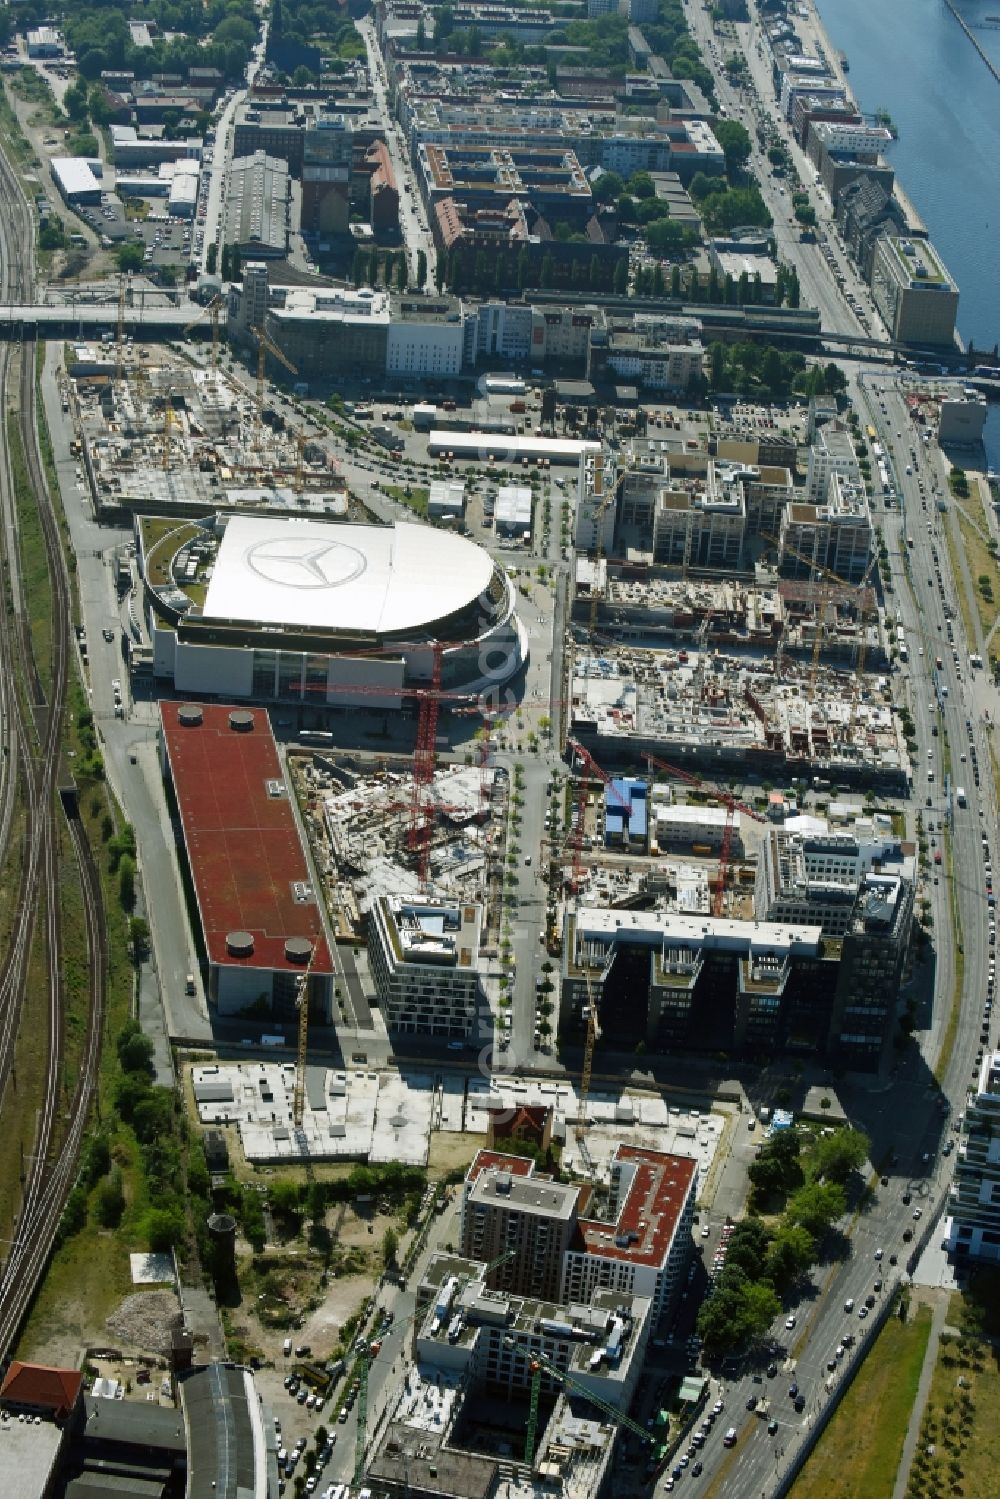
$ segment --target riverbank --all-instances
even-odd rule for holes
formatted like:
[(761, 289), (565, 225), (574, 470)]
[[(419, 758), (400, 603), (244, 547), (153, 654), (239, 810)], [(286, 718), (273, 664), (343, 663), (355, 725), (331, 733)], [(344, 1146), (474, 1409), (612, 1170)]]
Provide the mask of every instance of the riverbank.
[[(814, 50), (822, 53), (840, 85), (845, 88), (861, 114), (865, 113), (866, 101), (859, 99), (852, 85), (848, 70), (844, 68), (842, 61), (843, 54), (831, 41), (814, 0), (806, 0), (801, 9), (807, 13), (796, 18), (796, 26), (802, 36), (803, 41), (811, 40)], [(921, 235), (928, 235), (929, 231), (915, 205), (897, 176), (894, 183), (894, 194), (905, 214), (909, 228)], [(876, 107), (868, 101), (867, 106), (869, 113)]]

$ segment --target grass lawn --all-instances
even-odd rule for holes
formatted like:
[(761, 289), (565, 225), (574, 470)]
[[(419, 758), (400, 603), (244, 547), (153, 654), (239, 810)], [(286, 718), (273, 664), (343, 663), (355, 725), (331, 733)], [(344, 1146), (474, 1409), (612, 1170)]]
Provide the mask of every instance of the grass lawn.
[(405, 486), (383, 485), (384, 492), (421, 516), (426, 516), (429, 496), (428, 488), (416, 486)]
[[(1000, 1372), (992, 1349), (977, 1338), (942, 1339), (928, 1401), (921, 1427), (921, 1439), (908, 1480), (907, 1495), (917, 1497), (945, 1493), (955, 1496), (979, 1496), (994, 1492), (1000, 1460), (1000, 1428), (995, 1417), (1000, 1405)], [(997, 1319), (997, 1276), (988, 1274), (975, 1287), (985, 1330), (995, 1330)], [(972, 1308), (967, 1298), (960, 1293), (952, 1297), (948, 1324), (962, 1326)]]
[[(1000, 594), (1000, 572), (995, 559), (986, 545), (979, 531), (960, 504), (955, 507), (968, 564), (975, 590), (976, 603), (984, 636), (988, 634), (997, 619), (997, 598)], [(989, 579), (992, 597), (984, 597), (978, 581), (982, 576)], [(974, 642), (974, 637), (970, 636), (970, 648)]]
[(904, 1324), (894, 1317), (889, 1319), (850, 1389), (792, 1489), (792, 1499), (891, 1499), (893, 1488), (930, 1331), (931, 1309), (921, 1306)]

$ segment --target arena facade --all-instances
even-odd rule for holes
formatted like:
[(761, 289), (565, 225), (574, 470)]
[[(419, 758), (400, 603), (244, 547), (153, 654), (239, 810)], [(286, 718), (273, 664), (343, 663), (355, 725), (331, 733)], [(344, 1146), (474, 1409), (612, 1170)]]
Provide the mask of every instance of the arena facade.
[(444, 531), (414, 524), (366, 525), (279, 516), (215, 515), (196, 523), (138, 523), (137, 536), (154, 675), (183, 693), (240, 699), (393, 709), (407, 705), (407, 689), (432, 681), (436, 646), (441, 650), (441, 690), (471, 697), (510, 680), (527, 660), (527, 636), (515, 610), (516, 594), (506, 569), (476, 543)]

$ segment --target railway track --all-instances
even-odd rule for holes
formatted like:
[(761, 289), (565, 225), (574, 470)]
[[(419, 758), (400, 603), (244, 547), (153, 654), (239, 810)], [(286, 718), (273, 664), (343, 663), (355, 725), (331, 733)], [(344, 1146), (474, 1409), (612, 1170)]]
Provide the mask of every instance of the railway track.
[[(0, 957), (0, 1098), (8, 1085), (21, 1024), (30, 962), (39, 929), (44, 929), (46, 961), (47, 1058), (32, 1153), (23, 1175), (23, 1195), (0, 1279), (0, 1360), (8, 1356), (45, 1269), (65, 1203), (74, 1184), (99, 1065), (107, 967), (107, 940), (100, 875), (80, 820), (58, 797), (62, 736), (71, 664), (71, 592), (54, 502), (48, 488), (38, 444), (36, 416), (35, 342), (33, 338), (0, 349), (0, 395), (5, 427), (8, 411), (16, 412), (28, 483), (37, 505), (51, 590), (52, 636), (50, 688), (45, 692), (31, 637), (30, 618), (22, 584), (15, 477), (5, 443), (0, 483), (0, 562), (6, 594), (0, 612), (0, 861), (12, 854), (19, 809), (21, 868), (7, 945)], [(64, 1003), (60, 909), (60, 825), (64, 820), (79, 873), (89, 954), (88, 1025), (66, 1118), (61, 1117)], [(31, 300), (34, 227), (31, 209), (7, 160), (0, 152), (0, 197), (6, 208), (0, 219), (0, 295), (23, 301)]]

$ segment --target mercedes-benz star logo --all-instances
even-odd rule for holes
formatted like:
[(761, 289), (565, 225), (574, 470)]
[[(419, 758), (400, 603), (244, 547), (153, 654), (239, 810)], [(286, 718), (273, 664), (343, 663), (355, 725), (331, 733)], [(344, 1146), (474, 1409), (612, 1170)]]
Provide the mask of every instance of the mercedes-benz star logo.
[(341, 542), (319, 541), (303, 538), (285, 537), (258, 542), (246, 550), (243, 558), (250, 569), (268, 582), (295, 589), (335, 588), (348, 584), (365, 571), (368, 559), (354, 547)]

